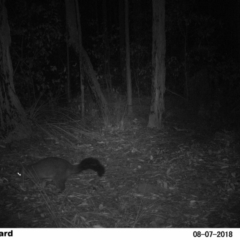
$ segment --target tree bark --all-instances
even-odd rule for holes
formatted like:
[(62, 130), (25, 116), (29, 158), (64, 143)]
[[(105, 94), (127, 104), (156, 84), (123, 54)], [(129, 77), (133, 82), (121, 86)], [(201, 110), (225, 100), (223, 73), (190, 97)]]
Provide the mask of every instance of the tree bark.
[(120, 70), (122, 81), (124, 81), (126, 76), (125, 69), (124, 70), (125, 66), (125, 23), (124, 25), (125, 17), (124, 6), (124, 2), (123, 0), (119, 0), (119, 47), (120, 52), (119, 56), (120, 64)]
[(108, 113), (108, 108), (106, 100), (101, 90), (100, 86), (98, 82), (97, 77), (89, 57), (82, 45), (81, 46), (78, 44), (83, 42), (79, 40), (80, 36), (82, 38), (80, 30), (80, 25), (78, 28), (77, 23), (77, 16), (76, 11), (80, 10), (75, 8), (75, 0), (65, 0), (66, 10), (66, 19), (70, 38), (69, 41), (70, 43), (74, 48), (76, 52), (82, 55), (81, 57), (83, 66), (83, 70), (88, 79), (89, 84), (93, 93), (98, 101), (97, 103), (99, 104), (102, 114), (106, 117)]
[(108, 20), (107, 4), (107, 0), (103, 0), (102, 6), (103, 10), (103, 37), (104, 55), (104, 76), (106, 83), (106, 87), (107, 85), (108, 92), (112, 91), (112, 81), (110, 71), (110, 52), (109, 37), (107, 24)]
[(130, 48), (129, 31), (129, 11), (128, 0), (125, 0), (125, 36), (126, 54), (126, 71), (127, 89), (127, 96), (128, 110), (128, 114), (131, 115), (132, 113), (132, 85), (131, 74), (130, 57)]
[(90, 79), (89, 84), (96, 98), (102, 113), (105, 116), (103, 117), (108, 117), (108, 107), (107, 102), (101, 90), (99, 83), (97, 79), (96, 73), (94, 70), (89, 57), (87, 53), (83, 47), (82, 49), (82, 56), (84, 60), (83, 59), (84, 72), (85, 72), (87, 77)]
[(29, 123), (28, 123), (26, 114), (16, 94), (14, 85), (13, 80), (13, 70), (9, 47), (11, 43), (10, 28), (8, 22), (7, 10), (5, 6), (5, 0), (0, 0), (0, 77), (0, 116), (1, 130), (5, 133), (6, 139), (9, 143), (14, 140), (19, 140), (25, 138), (29, 136), (31, 132), (31, 128)]
[(153, 28), (152, 57), (153, 72), (152, 81), (152, 99), (149, 116), (148, 127), (153, 128), (162, 128), (162, 115), (165, 109), (164, 99), (165, 87), (165, 77), (166, 73), (165, 64), (166, 40), (165, 35), (165, 0), (153, 0)]

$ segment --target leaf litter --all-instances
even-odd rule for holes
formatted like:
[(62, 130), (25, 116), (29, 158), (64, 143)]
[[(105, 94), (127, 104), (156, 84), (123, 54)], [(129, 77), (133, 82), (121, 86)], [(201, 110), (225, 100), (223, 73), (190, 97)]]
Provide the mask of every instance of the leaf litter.
[[(177, 227), (240, 227), (240, 213), (239, 209), (240, 189), (240, 168), (239, 153), (234, 143), (233, 133), (224, 131), (199, 141), (199, 135), (195, 141), (196, 130), (188, 129), (180, 124), (174, 128), (170, 118), (169, 123), (165, 123), (165, 128), (160, 131), (148, 129), (140, 124), (124, 131), (113, 131), (109, 132), (102, 129), (88, 130), (81, 123), (76, 121), (59, 123), (53, 121), (49, 124), (43, 123), (40, 128), (36, 128), (36, 133), (44, 131), (45, 138), (38, 137), (25, 142), (17, 142), (11, 149), (1, 148), (1, 163), (0, 192), (1, 196), (0, 205), (3, 210), (0, 219), (0, 226), (5, 227), (132, 227), (154, 227), (158, 228)], [(74, 176), (67, 181), (66, 191), (57, 195), (50, 184), (45, 190), (30, 187), (22, 188), (20, 182), (15, 173), (22, 164), (28, 164), (46, 156), (57, 156), (67, 159), (72, 163), (76, 163), (85, 157), (92, 156), (99, 158), (106, 167), (106, 175), (100, 179), (91, 171)]]

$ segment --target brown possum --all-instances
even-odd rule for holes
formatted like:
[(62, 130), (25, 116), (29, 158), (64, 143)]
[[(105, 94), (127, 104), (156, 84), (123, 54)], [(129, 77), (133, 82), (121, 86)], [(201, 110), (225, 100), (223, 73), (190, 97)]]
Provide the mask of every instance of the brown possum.
[(77, 174), (82, 172), (82, 171), (90, 169), (96, 171), (100, 177), (105, 173), (105, 169), (98, 159), (93, 158), (89, 158), (83, 159), (78, 165), (73, 165), (66, 160), (61, 158), (55, 157), (49, 157), (40, 160), (37, 162), (27, 166), (23, 167), (21, 175), (25, 178), (30, 178), (35, 183), (42, 180), (49, 181), (49, 180), (53, 181), (56, 186), (62, 191), (65, 189), (65, 183), (68, 177), (73, 174)]

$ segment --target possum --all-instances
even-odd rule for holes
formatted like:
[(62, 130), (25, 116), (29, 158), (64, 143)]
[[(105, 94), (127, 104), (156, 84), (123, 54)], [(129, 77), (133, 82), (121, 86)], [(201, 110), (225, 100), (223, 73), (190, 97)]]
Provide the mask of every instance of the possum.
[(98, 159), (94, 158), (86, 158), (82, 160), (79, 164), (73, 165), (66, 160), (61, 158), (55, 157), (50, 157), (39, 160), (38, 162), (29, 165), (22, 168), (22, 170), (20, 174), (22, 177), (31, 179), (35, 183), (42, 181), (53, 181), (57, 188), (62, 192), (65, 188), (65, 183), (69, 176), (74, 174), (78, 174), (85, 170), (93, 170), (97, 173), (99, 177), (103, 176), (105, 172), (105, 169)]

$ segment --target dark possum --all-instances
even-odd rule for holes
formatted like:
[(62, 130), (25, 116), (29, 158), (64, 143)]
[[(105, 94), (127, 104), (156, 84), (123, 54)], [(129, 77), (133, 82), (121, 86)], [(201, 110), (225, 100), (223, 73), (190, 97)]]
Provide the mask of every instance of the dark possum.
[(73, 165), (66, 160), (61, 158), (55, 157), (48, 157), (41, 160), (33, 164), (23, 167), (22, 172), (22, 177), (29, 178), (36, 182), (40, 180), (52, 180), (58, 188), (62, 191), (65, 189), (65, 183), (68, 177), (73, 174), (77, 174), (82, 172), (82, 171), (90, 169), (96, 171), (100, 177), (105, 173), (105, 169), (98, 159), (93, 158), (89, 158), (83, 159), (78, 165)]

